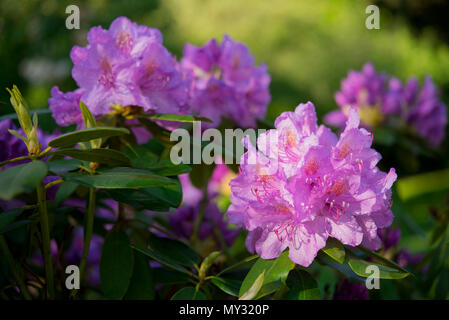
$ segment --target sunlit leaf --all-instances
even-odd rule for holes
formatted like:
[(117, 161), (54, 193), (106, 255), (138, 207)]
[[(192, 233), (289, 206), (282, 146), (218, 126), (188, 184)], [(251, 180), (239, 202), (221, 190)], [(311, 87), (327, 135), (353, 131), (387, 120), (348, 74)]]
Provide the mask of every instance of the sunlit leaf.
[[(251, 300), (255, 299), (263, 285), (264, 281), (265, 273), (266, 270), (262, 270), (262, 271), (248, 289), (249, 290), (245, 291), (241, 294), (239, 294), (239, 300)], [(240, 292), (242, 291), (240, 288)]]
[(341, 264), (344, 262), (345, 258), (345, 250), (343, 245), (337, 240), (333, 238), (328, 238), (326, 245), (322, 250), (322, 251), (335, 260)]
[(250, 270), (243, 281), (239, 294), (240, 296), (249, 290), (262, 272), (265, 274), (263, 284), (257, 298), (260, 298), (273, 292), (279, 288), (287, 278), (289, 272), (295, 265), (288, 256), (288, 251), (284, 251), (277, 259), (267, 260), (260, 258), (257, 261)]

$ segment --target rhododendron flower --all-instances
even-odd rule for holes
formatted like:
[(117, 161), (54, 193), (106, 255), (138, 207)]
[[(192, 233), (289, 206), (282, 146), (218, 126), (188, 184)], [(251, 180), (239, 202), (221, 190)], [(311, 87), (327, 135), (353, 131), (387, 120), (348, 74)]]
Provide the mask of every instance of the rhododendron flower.
[(374, 67), (371, 63), (366, 63), (360, 72), (351, 70), (348, 74), (347, 78), (343, 79), (340, 90), (335, 95), (335, 101), (341, 110), (334, 111), (325, 116), (325, 122), (335, 126), (342, 126), (346, 122), (348, 110), (352, 107), (357, 109), (361, 118), (363, 124), (370, 126), (374, 126), (383, 121), (383, 115), (392, 112), (387, 108), (383, 108), (386, 90), (387, 80), (386, 74), (382, 73), (377, 73)]
[(439, 93), (437, 88), (430, 77), (426, 77), (420, 92), (418, 82), (415, 78), (411, 78), (407, 83), (404, 89), (405, 111), (406, 109), (405, 116), (406, 120), (416, 131), (419, 135), (429, 140), (433, 145), (438, 146), (443, 140), (445, 133), (445, 129), (447, 122), (447, 107), (440, 99)]
[(244, 44), (235, 41), (226, 35), (220, 46), (214, 38), (208, 42), (202, 47), (198, 47), (188, 44), (184, 47), (184, 55), (181, 61), (183, 68), (189, 71), (193, 78), (193, 82), (191, 90), (191, 103), (195, 113), (213, 120), (214, 127), (218, 125), (222, 116), (229, 118), (242, 127), (254, 127), (257, 119), (263, 119), (265, 115), (267, 106), (271, 98), (268, 90), (270, 79), (265, 65), (255, 66), (254, 58)]
[(76, 91), (64, 94), (56, 87), (52, 89), (52, 96), (49, 100), (50, 108), (58, 124), (63, 125), (81, 122), (79, 107), (79, 100), (83, 101), (95, 116), (101, 115), (109, 112), (114, 105), (129, 106), (140, 106), (146, 111), (152, 111), (162, 113), (175, 113), (182, 112), (187, 106), (190, 85), (188, 79), (181, 70), (175, 58), (162, 44), (162, 35), (158, 30), (135, 24), (125, 17), (120, 17), (113, 21), (109, 29), (105, 30), (98, 26), (91, 29), (88, 34), (89, 44), (83, 48), (76, 46), (72, 48), (71, 57), (74, 64), (72, 75), (79, 87)]
[(57, 86), (56, 86), (51, 89), (51, 94), (52, 96), (49, 100), (49, 106), (52, 113), (53, 117), (58, 125), (62, 126), (66, 126), (70, 125), (75, 124), (81, 125), (83, 123), (81, 110), (80, 109), (80, 101), (84, 90), (80, 89), (70, 92), (65, 93), (61, 92)]
[[(384, 73), (377, 73), (372, 64), (367, 63), (361, 72), (350, 71), (347, 78), (342, 81), (341, 89), (335, 95), (335, 100), (340, 109), (329, 113), (325, 117), (325, 123), (339, 127), (343, 127), (347, 118), (348, 110), (352, 107), (356, 108), (360, 116), (362, 124), (367, 127), (374, 127), (380, 125), (396, 125), (402, 123), (410, 127), (420, 136), (426, 139), (434, 146), (440, 145), (444, 137), (447, 120), (447, 112), (445, 104), (441, 100), (437, 88), (429, 76), (425, 78), (421, 91), (419, 89), (419, 82), (414, 78), (410, 78), (404, 86), (399, 79), (392, 77), (388, 78)], [(400, 121), (391, 121), (396, 118)]]
[(376, 229), (388, 227), (392, 223), (393, 215), (391, 211), (391, 187), (397, 176), (393, 168), (388, 174), (379, 170), (376, 166), (381, 157), (371, 146), (373, 137), (365, 128), (359, 128), (360, 117), (355, 109), (350, 109), (346, 128), (339, 138), (323, 125), (318, 126), (314, 106), (309, 102), (298, 106), (294, 112), (285, 112), (275, 120), (275, 128), (259, 136), (257, 140), (257, 149), (245, 138), (247, 152), (242, 156), (239, 176), (231, 181), (231, 205), (227, 213), (230, 223), (245, 227), (248, 231), (246, 244), (249, 251), (256, 252), (264, 259), (277, 258), (285, 249), (289, 248), (289, 256), (293, 262), (306, 266), (311, 264), (319, 250), (325, 246), (328, 237), (336, 238), (344, 244), (354, 246), (362, 244), (371, 249), (377, 249), (382, 245)]

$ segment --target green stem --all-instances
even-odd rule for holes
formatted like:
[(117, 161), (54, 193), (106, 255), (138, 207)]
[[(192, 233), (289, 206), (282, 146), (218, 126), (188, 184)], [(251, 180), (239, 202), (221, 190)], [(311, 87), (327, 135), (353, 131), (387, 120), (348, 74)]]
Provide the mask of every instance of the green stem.
[(12, 159), (1, 162), (0, 163), (0, 167), (1, 167), (8, 164), (17, 162), (25, 160), (30, 160), (34, 158), (33, 156), (21, 156), (23, 157), (19, 157)]
[(8, 246), (6, 241), (3, 235), (0, 235), (0, 248), (15, 279), (22, 293), (22, 294), (26, 300), (31, 300), (31, 296), (18, 270)]
[(87, 211), (87, 220), (85, 229), (84, 240), (84, 245), (80, 265), (80, 279), (82, 279), (90, 248), (91, 239), (92, 239), (94, 221), (95, 207), (95, 188), (89, 188), (89, 201)]
[(44, 257), (46, 278), (47, 299), (54, 299), (54, 286), (53, 265), (51, 253), (50, 234), (46, 198), (46, 193), (44, 187), (42, 183), (40, 183), (37, 188), (37, 195), (39, 203), (40, 219), (42, 238), (43, 253)]
[(203, 197), (199, 211), (194, 224), (194, 228), (190, 239), (190, 243), (192, 244), (196, 241), (201, 223), (204, 218), (206, 206), (207, 206), (208, 198), (208, 186), (207, 183), (203, 189)]
[(49, 147), (38, 155), (31, 155), (18, 157), (8, 160), (1, 162), (0, 163), (0, 167), (13, 163), (25, 160), (29, 160), (40, 159), (49, 155), (53, 153), (48, 151), (52, 149), (53, 148)]

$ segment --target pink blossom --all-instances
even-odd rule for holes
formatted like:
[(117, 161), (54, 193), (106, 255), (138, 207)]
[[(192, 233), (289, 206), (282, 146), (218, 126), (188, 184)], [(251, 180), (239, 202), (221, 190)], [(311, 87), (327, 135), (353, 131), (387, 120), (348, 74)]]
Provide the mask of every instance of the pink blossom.
[[(350, 109), (346, 128), (339, 138), (324, 126), (318, 126), (314, 106), (309, 102), (298, 106), (294, 112), (285, 112), (275, 121), (275, 129), (267, 131), (257, 139), (257, 148), (246, 140), (247, 152), (242, 156), (239, 175), (231, 183), (231, 205), (227, 213), (229, 221), (248, 230), (247, 247), (250, 252), (257, 252), (264, 260), (278, 257), (285, 249), (289, 248), (289, 256), (293, 262), (306, 266), (311, 264), (319, 250), (325, 246), (328, 237), (336, 238), (344, 244), (352, 246), (363, 245), (371, 249), (379, 249), (381, 242), (377, 233), (377, 228), (385, 228), (392, 223), (393, 215), (391, 211), (391, 187), (396, 178), (395, 170), (391, 169), (388, 174), (381, 171), (376, 166), (381, 157), (371, 146), (373, 137), (367, 130), (359, 127), (360, 119), (355, 109)], [(255, 163), (248, 162), (249, 158), (256, 159)]]

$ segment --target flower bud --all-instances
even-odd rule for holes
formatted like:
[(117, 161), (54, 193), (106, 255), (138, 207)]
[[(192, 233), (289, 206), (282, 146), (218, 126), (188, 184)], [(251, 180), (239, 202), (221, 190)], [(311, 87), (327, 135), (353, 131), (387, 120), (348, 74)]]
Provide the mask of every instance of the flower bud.
[(26, 135), (29, 137), (31, 131), (33, 126), (32, 125), (31, 117), (29, 111), (29, 109), (20, 92), (18, 88), (14, 85), (12, 90), (7, 89), (11, 96), (10, 100), (13, 107), (18, 117), (19, 122)]

